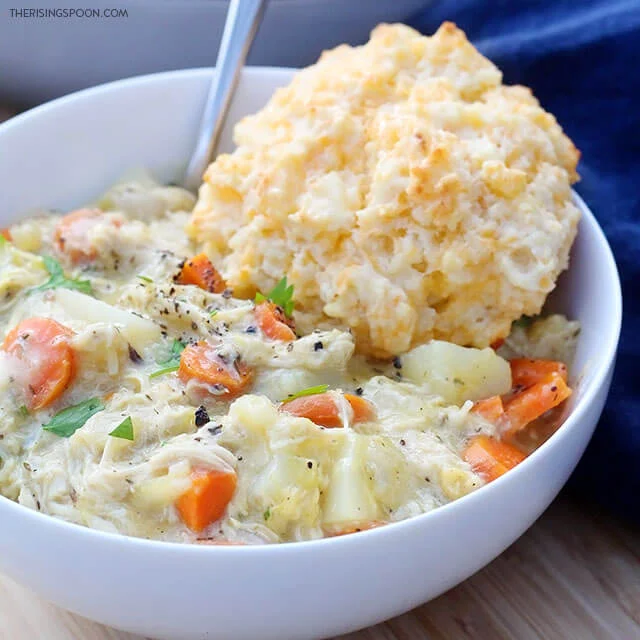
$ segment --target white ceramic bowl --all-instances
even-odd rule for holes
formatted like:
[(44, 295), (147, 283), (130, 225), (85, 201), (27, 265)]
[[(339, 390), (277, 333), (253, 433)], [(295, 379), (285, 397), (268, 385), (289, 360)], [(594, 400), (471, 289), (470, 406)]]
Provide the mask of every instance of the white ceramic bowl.
[[(59, 521), (0, 498), (0, 569), (53, 603), (89, 618), (143, 635), (175, 640), (208, 638), (273, 640), (319, 638), (342, 633), (389, 618), (434, 597), (471, 575), (499, 554), (532, 524), (562, 487), (583, 452), (601, 412), (610, 383), (621, 320), (621, 295), (615, 263), (603, 234), (581, 199), (576, 200), (584, 213), (569, 269), (549, 304), (583, 323), (575, 367), (583, 375), (572, 401), (572, 413), (560, 430), (517, 468), (481, 490), (423, 516), (351, 536), (302, 543), (251, 547), (204, 547), (155, 542), (107, 534)], [(191, 70), (137, 78), (91, 89), (39, 107), (0, 126), (0, 228), (37, 207), (74, 207), (93, 197), (131, 168), (148, 167), (165, 182), (177, 179), (193, 145), (211, 70)], [(289, 81), (289, 69), (246, 69), (231, 114), (231, 121), (262, 106), (276, 87)], [(229, 130), (222, 147), (230, 148)]]

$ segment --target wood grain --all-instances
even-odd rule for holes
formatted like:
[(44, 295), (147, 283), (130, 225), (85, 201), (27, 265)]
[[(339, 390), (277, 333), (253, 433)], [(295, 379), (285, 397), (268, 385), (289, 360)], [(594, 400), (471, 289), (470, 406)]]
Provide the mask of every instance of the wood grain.
[[(577, 504), (562, 496), (525, 535), (491, 564), (457, 587), (436, 599), (402, 616), (368, 629), (343, 636), (339, 640), (413, 640), (423, 638), (431, 640), (540, 640), (633, 640), (640, 637), (640, 531), (617, 522), (589, 506)], [(116, 631), (63, 611), (45, 602), (5, 577), (0, 576), (0, 640), (140, 640), (139, 636)]]

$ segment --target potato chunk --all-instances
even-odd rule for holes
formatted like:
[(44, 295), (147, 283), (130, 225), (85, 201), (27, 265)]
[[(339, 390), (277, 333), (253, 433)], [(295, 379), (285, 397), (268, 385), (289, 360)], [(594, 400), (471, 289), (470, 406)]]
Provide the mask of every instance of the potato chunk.
[(494, 395), (502, 395), (511, 389), (511, 374), (508, 362), (496, 354), (494, 350), (489, 348), (483, 349), (467, 348), (443, 341), (432, 341), (411, 351), (402, 358), (404, 376), (414, 383), (426, 385), (431, 392), (442, 397), (448, 403), (460, 405), (467, 400), (474, 401)]

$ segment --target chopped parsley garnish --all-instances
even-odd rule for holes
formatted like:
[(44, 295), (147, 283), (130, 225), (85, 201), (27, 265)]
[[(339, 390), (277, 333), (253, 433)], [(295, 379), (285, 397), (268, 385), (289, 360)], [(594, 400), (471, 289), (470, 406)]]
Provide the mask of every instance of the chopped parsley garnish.
[(8, 241), (1, 232), (0, 234), (0, 248), (8, 243)]
[(27, 405), (21, 405), (18, 410), (19, 413), (21, 417), (25, 418), (29, 416), (29, 412), (26, 406)]
[(141, 275), (137, 275), (137, 278), (147, 283), (153, 283), (153, 279), (147, 276)]
[(157, 363), (163, 365), (162, 368), (150, 374), (149, 378), (154, 378), (164, 374), (174, 372), (179, 369), (180, 361), (180, 356), (185, 347), (185, 346), (180, 340), (174, 339), (172, 345), (170, 357), (166, 360)]
[(132, 420), (130, 416), (128, 416), (114, 429), (108, 434), (110, 436), (127, 440), (132, 441), (134, 440), (134, 433)]
[(280, 402), (285, 403), (292, 401), (297, 398), (325, 393), (329, 389), (329, 385), (325, 384), (313, 386), (299, 391), (293, 394), (288, 395), (285, 399)]
[(267, 508), (264, 513), (263, 516), (264, 520), (267, 521), (269, 520), (271, 516), (271, 512), (270, 508)]
[(149, 376), (151, 378), (159, 377), (159, 376), (178, 371), (179, 367), (179, 359), (177, 364), (172, 364), (168, 366), (162, 368), (151, 373)]
[(218, 309), (215, 309), (211, 311), (209, 315), (212, 317), (216, 316), (218, 312)]
[(522, 315), (520, 318), (512, 323), (512, 328), (520, 328), (525, 329), (529, 327), (532, 323), (535, 317), (532, 316)]
[(67, 408), (54, 415), (49, 422), (43, 425), (43, 429), (61, 437), (70, 437), (88, 421), (91, 417), (105, 408), (100, 398), (92, 398), (75, 405)]
[(93, 294), (92, 286), (89, 280), (75, 279), (67, 278), (64, 273), (62, 266), (57, 260), (49, 256), (42, 256), (42, 258), (45, 268), (49, 274), (49, 279), (43, 284), (33, 288), (33, 290), (45, 290), (59, 288), (64, 288), (76, 290), (89, 295)]
[(255, 304), (268, 300), (282, 308), (286, 316), (291, 317), (294, 309), (294, 302), (293, 297), (294, 289), (294, 285), (287, 285), (287, 279), (285, 275), (266, 296), (259, 292), (255, 295)]

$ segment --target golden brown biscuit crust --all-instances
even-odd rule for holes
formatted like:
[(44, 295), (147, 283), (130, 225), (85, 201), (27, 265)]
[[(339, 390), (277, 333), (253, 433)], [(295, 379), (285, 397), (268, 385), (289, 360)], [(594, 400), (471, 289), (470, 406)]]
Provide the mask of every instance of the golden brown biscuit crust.
[(235, 128), (236, 152), (219, 156), (209, 168), (188, 230), (202, 243), (228, 282), (241, 294), (270, 289), (285, 273), (295, 286), (298, 328), (305, 332), (318, 326), (341, 325), (352, 328), (360, 351), (380, 356), (402, 352), (433, 337), (482, 347), (507, 334), (512, 321), (524, 314), (537, 314), (561, 271), (567, 267), (569, 250), (575, 236), (579, 212), (572, 202), (570, 184), (578, 179), (576, 169), (579, 153), (551, 115), (543, 110), (527, 87), (501, 85), (501, 72), (469, 43), (463, 32), (447, 22), (430, 38), (402, 25), (379, 25), (365, 46), (354, 48), (344, 45), (323, 53), (318, 63), (298, 73), (289, 86), (278, 90), (263, 110), (242, 120)]

